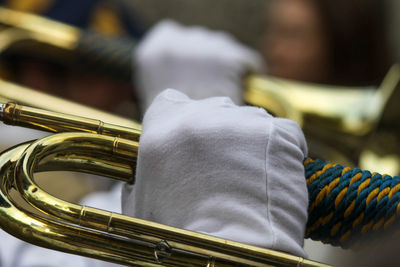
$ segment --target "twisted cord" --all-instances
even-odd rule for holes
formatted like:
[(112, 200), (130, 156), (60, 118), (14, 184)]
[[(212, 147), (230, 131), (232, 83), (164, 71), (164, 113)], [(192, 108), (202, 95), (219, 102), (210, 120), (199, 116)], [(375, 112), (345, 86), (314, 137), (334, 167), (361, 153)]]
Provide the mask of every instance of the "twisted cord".
[(125, 38), (109, 38), (90, 31), (86, 31), (81, 34), (79, 42), (76, 49), (79, 55), (79, 59), (80, 63), (86, 64), (93, 70), (98, 72), (116, 77), (125, 81), (131, 81), (132, 75), (132, 52), (135, 44), (131, 39)]
[(307, 158), (304, 162), (306, 179), (309, 195), (309, 208), (308, 212), (309, 216), (306, 231), (306, 237), (321, 241), (346, 248), (352, 246), (357, 246), (364, 239), (372, 234), (376, 234), (390, 227), (400, 216), (400, 176), (395, 176), (383, 175), (376, 173), (372, 173), (355, 168), (345, 167), (340, 165)]

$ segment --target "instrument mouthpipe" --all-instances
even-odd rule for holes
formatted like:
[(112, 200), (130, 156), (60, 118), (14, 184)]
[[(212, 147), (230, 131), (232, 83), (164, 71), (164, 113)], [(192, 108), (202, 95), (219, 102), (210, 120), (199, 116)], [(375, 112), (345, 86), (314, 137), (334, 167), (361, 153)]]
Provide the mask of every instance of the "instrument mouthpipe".
[(109, 136), (118, 137), (138, 142), (141, 130), (107, 123), (100, 120), (87, 118), (73, 115), (56, 112), (20, 105), (14, 103), (0, 104), (0, 120), (4, 122), (5, 124), (19, 126), (50, 132), (83, 132), (94, 133)]

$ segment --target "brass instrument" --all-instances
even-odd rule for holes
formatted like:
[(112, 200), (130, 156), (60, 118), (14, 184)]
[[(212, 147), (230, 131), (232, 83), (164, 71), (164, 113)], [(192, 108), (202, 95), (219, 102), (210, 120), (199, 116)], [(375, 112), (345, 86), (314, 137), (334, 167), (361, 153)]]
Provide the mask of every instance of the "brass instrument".
[(93, 70), (98, 71), (116, 77), (120, 80), (131, 82), (131, 52), (135, 44), (131, 39), (113, 39), (88, 31), (83, 31), (75, 27), (44, 18), (36, 15), (12, 10), (6, 8), (0, 7), (0, 51), (16, 51), (21, 54), (31, 54), (66, 64), (77, 65), (85, 65)]
[(112, 123), (126, 127), (141, 129), (141, 125), (135, 121), (100, 110), (94, 108), (90, 108), (78, 103), (63, 100), (63, 99), (40, 92), (0, 79), (0, 102), (16, 101), (20, 104), (27, 105), (43, 109), (74, 115), (86, 114), (89, 117), (95, 119), (100, 119), (108, 123), (112, 122)]
[[(94, 173), (128, 182), (132, 182), (140, 132), (140, 125), (130, 120), (90, 110), (82, 106), (40, 93), (0, 80), (0, 98), (2, 102), (13, 101), (19, 104), (3, 104), (0, 109), (0, 119), (6, 123), (54, 132), (63, 132), (14, 147), (0, 154), (0, 228), (19, 238), (40, 246), (127, 265), (154, 266), (230, 266), (234, 265), (261, 266), (269, 265), (280, 266), (325, 266), (319, 263), (283, 253), (238, 243), (96, 209), (66, 202), (48, 194), (36, 184), (33, 176), (34, 172), (64, 170)], [(316, 144), (311, 150), (332, 160), (342, 162), (354, 162), (358, 156), (360, 148), (375, 130), (388, 100), (398, 86), (400, 78), (399, 66), (394, 66), (380, 88), (371, 88), (364, 90), (353, 88), (324, 88), (267, 77), (252, 76), (247, 79), (245, 99), (248, 103), (261, 106), (278, 116), (288, 117), (297, 121), (302, 125), (309, 142)], [(0, 23), (4, 29), (0, 34), (0, 50), (17, 49), (27, 50), (44, 46), (53, 48), (45, 51), (52, 55), (68, 60), (80, 58), (74, 56), (90, 38), (76, 28), (35, 16), (0, 8)], [(28, 203), (36, 208), (37, 212), (28, 211), (16, 202), (10, 194), (15, 189)], [(129, 70), (124, 60), (118, 59), (114, 62), (123, 62), (121, 69)], [(109, 62), (110, 56), (105, 52), (104, 61)], [(80, 113), (93, 119), (77, 117)], [(18, 105), (24, 104), (32, 107)]]
[[(357, 165), (360, 154), (369, 142), (374, 142), (371, 137), (378, 129), (378, 124), (388, 116), (387, 109), (394, 109), (395, 103), (389, 103), (397, 99), (397, 94), (400, 90), (400, 65), (393, 65), (378, 88), (374, 87), (364, 88), (342, 87), (310, 84), (271, 77), (251, 76), (246, 79), (246, 89), (244, 95), (246, 102), (263, 107), (276, 116), (289, 118), (299, 123), (304, 131), (312, 156), (347, 165)], [(370, 169), (374, 166), (364, 166), (364, 168)]]
[[(66, 132), (48, 136), (30, 143), (19, 145), (0, 154), (0, 172), (2, 180), (0, 187), (0, 198), (1, 228), (13, 235), (34, 244), (63, 251), (128, 265), (155, 266), (228, 266), (239, 264), (243, 266), (263, 266), (267, 265), (286, 266), (324, 266), (324, 265), (287, 254), (238, 243), (142, 220), (89, 207), (84, 207), (61, 200), (48, 194), (34, 182), (33, 172), (63, 170), (87, 172), (106, 176), (128, 182), (132, 181), (138, 145), (139, 130), (105, 123), (100, 121), (8, 103), (1, 106), (0, 111), (2, 121), (15, 125), (21, 125), (49, 131)], [(12, 189), (17, 190), (29, 204), (42, 213), (38, 214), (23, 209), (9, 196)]]

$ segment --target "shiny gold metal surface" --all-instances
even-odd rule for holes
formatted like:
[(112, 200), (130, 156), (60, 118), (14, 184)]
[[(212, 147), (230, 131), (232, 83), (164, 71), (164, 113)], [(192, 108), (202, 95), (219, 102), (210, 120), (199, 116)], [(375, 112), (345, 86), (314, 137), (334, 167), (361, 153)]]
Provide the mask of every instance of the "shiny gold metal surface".
[(298, 122), (300, 125), (304, 125), (305, 121), (319, 119), (330, 127), (342, 132), (360, 136), (364, 135), (372, 131), (379, 119), (388, 100), (392, 94), (400, 80), (400, 65), (394, 65), (389, 72), (379, 88), (372, 87), (368, 88), (340, 87), (314, 84), (310, 84), (265, 76), (251, 76), (247, 79), (244, 97), (247, 102), (265, 108), (278, 117), (286, 117)]
[[(10, 234), (37, 245), (76, 254), (128, 265), (153, 266), (229, 266), (235, 264), (253, 266), (323, 266), (325, 265), (283, 253), (246, 245), (104, 211), (67, 202), (50, 195), (40, 188), (35, 182), (34, 173), (42, 171), (65, 170), (94, 173), (128, 182), (132, 182), (141, 126), (136, 122), (92, 109), (0, 80), (0, 101), (5, 102), (12, 101), (17, 103), (2, 106), (1, 117), (6, 123), (54, 132), (69, 132), (54, 135), (9, 149), (0, 155), (0, 226)], [(364, 145), (370, 140), (380, 120), (387, 101), (398, 86), (400, 78), (400, 68), (395, 65), (379, 88), (354, 88), (332, 87), (294, 82), (271, 77), (251, 76), (246, 80), (245, 99), (248, 103), (263, 107), (275, 115), (295, 120), (302, 126), (314, 155), (340, 163), (356, 162)], [(66, 54), (76, 49), (82, 32), (76, 28), (32, 15), (0, 8), (0, 51), (17, 46), (25, 47), (35, 42), (35, 47), (52, 46)], [(10, 195), (10, 190), (17, 190), (25, 200), (42, 213), (38, 215), (21, 208)], [(79, 117), (83, 114), (91, 119)]]
[[(29, 144), (23, 144), (0, 154), (0, 175), (1, 179), (0, 200), (1, 228), (13, 235), (34, 244), (58, 250), (128, 265), (154, 266), (230, 266), (237, 264), (244, 266), (325, 266), (322, 264), (283, 253), (260, 248), (146, 221), (89, 207), (84, 207), (61, 200), (46, 193), (35, 183), (33, 173), (37, 172), (61, 169), (99, 174), (129, 182), (133, 179), (134, 169), (138, 146), (136, 141), (115, 137), (113, 133), (108, 136), (98, 134), (78, 132), (53, 134)], [(35, 125), (48, 123), (49, 112), (10, 104), (4, 106), (2, 118), (30, 126), (25, 120), (35, 118)], [(44, 214), (39, 215), (29, 212), (18, 206), (9, 195), (10, 188), (16, 188), (26, 201)], [(65, 123), (65, 115), (52, 112), (51, 117), (56, 121), (57, 115)], [(31, 116), (18, 116), (28, 110)], [(76, 123), (78, 117), (72, 117), (71, 126)], [(84, 126), (86, 119), (82, 119), (82, 131), (86, 131)], [(57, 127), (57, 131), (62, 131), (63, 127)]]
[[(130, 128), (103, 122), (102, 120), (92, 119), (64, 113), (64, 114), (26, 106), (21, 106), (14, 103), (9, 103), (0, 105), (1, 114), (0, 115), (3, 122), (7, 124), (20, 126), (51, 132), (70, 132), (77, 131), (95, 133), (110, 136), (116, 136), (131, 140), (139, 141), (140, 127), (134, 128)], [(136, 126), (135, 122), (130, 123), (126, 123)]]
[[(237, 264), (244, 266), (325, 266), (322, 264), (279, 252), (251, 246), (125, 216), (89, 207), (85, 207), (64, 201), (48, 194), (37, 185), (34, 178), (34, 172), (65, 170), (99, 174), (127, 182), (132, 182), (138, 146), (137, 142), (141, 129), (118, 126), (88, 118), (9, 103), (0, 106), (0, 118), (7, 123), (54, 132), (68, 132), (48, 136), (29, 144), (23, 144), (0, 154), (0, 175), (1, 179), (0, 198), (1, 228), (19, 238), (37, 245), (62, 251), (128, 265), (152, 266), (230, 266)], [(10, 189), (16, 189), (23, 198), (41, 213), (32, 213), (19, 206), (10, 195)], [(68, 108), (67, 102), (62, 103)]]
[(80, 104), (33, 90), (22, 86), (17, 85), (14, 83), (8, 82), (0, 79), (0, 101), (4, 103), (7, 102), (14, 102), (20, 104), (38, 108), (45, 110), (58, 112), (78, 116), (82, 116), (82, 114), (93, 119), (100, 120), (106, 123), (112, 123), (123, 127), (127, 127), (141, 130), (141, 125), (135, 121), (103, 111), (94, 108), (90, 108)]

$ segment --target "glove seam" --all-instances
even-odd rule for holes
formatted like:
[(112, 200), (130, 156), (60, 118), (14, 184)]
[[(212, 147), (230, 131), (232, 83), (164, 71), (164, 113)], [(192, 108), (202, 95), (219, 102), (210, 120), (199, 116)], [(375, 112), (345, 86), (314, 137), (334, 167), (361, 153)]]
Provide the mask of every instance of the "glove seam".
[(273, 224), (270, 206), (270, 202), (269, 195), (270, 197), (269, 190), (270, 190), (269, 185), (268, 169), (269, 163), (269, 158), (268, 156), (270, 144), (271, 140), (270, 139), (272, 135), (272, 129), (274, 124), (270, 122), (272, 121), (267, 119), (266, 118), (267, 124), (267, 132), (265, 150), (265, 154), (264, 152), (265, 158), (265, 163), (264, 167), (266, 182), (266, 194), (267, 220), (267, 224), (270, 226), (271, 230), (272, 238), (271, 249), (275, 248), (276, 241), (276, 237), (275, 228)]

